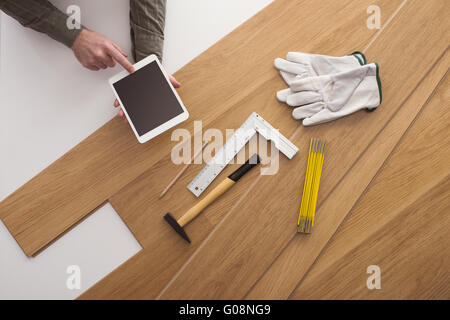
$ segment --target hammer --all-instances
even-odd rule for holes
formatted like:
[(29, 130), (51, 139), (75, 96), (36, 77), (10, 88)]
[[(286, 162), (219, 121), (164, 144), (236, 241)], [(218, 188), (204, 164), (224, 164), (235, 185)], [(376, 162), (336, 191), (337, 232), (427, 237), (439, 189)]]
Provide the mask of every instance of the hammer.
[(191, 241), (183, 228), (190, 222), (200, 214), (204, 209), (218, 198), (234, 185), (238, 180), (259, 163), (261, 162), (261, 158), (256, 154), (248, 159), (246, 163), (239, 168), (224, 180), (193, 207), (186, 212), (182, 217), (177, 220), (169, 213), (168, 213), (163, 217), (175, 231), (184, 239), (191, 244)]

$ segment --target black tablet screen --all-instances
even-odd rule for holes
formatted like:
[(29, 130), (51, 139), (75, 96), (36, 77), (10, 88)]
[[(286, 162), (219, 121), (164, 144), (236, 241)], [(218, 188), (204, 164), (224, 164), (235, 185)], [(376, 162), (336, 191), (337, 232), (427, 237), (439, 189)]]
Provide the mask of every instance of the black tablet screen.
[(182, 113), (183, 110), (179, 103), (170, 86), (167, 82), (161, 70), (156, 62), (152, 62), (113, 84), (113, 85), (123, 104), (139, 136), (143, 135)]

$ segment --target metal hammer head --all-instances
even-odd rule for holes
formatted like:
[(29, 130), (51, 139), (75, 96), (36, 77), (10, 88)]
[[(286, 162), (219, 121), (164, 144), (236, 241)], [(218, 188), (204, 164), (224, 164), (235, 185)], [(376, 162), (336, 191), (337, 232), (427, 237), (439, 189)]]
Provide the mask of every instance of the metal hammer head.
[(164, 218), (173, 229), (184, 239), (189, 243), (191, 243), (191, 241), (190, 239), (184, 230), (179, 224), (175, 218), (169, 213), (167, 213), (164, 217)]

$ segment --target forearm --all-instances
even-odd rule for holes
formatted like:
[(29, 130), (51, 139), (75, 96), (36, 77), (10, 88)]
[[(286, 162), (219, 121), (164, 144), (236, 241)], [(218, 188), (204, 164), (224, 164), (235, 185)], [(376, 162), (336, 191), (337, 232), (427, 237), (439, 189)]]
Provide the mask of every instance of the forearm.
[(156, 54), (161, 61), (163, 48), (166, 6), (166, 0), (130, 0), (130, 16), (131, 38), (133, 45), (133, 55), (136, 62), (151, 54)]
[(15, 19), (21, 24), (26, 27), (32, 28), (33, 30), (44, 33), (69, 47), (71, 47), (77, 36), (78, 36), (82, 29), (69, 29), (67, 26), (67, 22), (68, 16), (62, 12), (46, 0), (2, 0), (0, 3), (0, 9)]

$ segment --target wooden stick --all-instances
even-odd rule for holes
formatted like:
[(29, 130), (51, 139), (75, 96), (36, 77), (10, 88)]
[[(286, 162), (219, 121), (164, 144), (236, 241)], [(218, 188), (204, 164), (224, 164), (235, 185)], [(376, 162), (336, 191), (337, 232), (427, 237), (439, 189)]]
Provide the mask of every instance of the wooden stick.
[(160, 200), (176, 182), (183, 174), (186, 171), (190, 164), (192, 164), (195, 159), (200, 154), (201, 154), (204, 149), (208, 143), (209, 142), (205, 142), (203, 145), (201, 150), (194, 155), (193, 156), (188, 164), (185, 164), (184, 168), (178, 173), (164, 190), (160, 195), (159, 198)]

